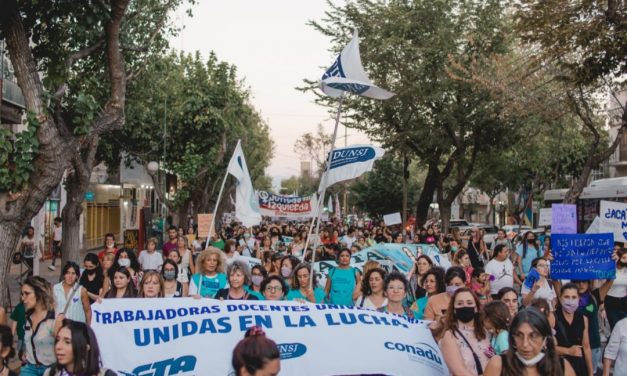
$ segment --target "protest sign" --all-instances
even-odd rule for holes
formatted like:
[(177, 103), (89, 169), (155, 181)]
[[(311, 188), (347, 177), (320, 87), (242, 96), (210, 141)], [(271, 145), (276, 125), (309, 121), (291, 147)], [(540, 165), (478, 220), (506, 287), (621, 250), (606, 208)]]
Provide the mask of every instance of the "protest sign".
[(577, 234), (577, 220), (576, 205), (572, 204), (553, 204), (552, 207), (551, 230), (551, 234)]
[(540, 208), (540, 212), (538, 226), (550, 226), (552, 223), (552, 208)]
[(619, 242), (627, 242), (627, 204), (618, 202), (608, 201), (602, 201), (600, 202), (599, 229), (600, 232), (610, 232), (614, 234), (614, 241)]
[(611, 258), (614, 242), (613, 234), (605, 234), (556, 234), (552, 235), (551, 240), (552, 252), (554, 259), (551, 263), (551, 278), (556, 279), (572, 279), (581, 280), (604, 279), (615, 279), (615, 263)]
[[(306, 304), (284, 301), (221, 301), (209, 299), (175, 298), (154, 299), (107, 299), (93, 306), (92, 327), (96, 333), (104, 366), (124, 375), (223, 375), (234, 374), (231, 365), (232, 351), (247, 329), (254, 325), (261, 326), (268, 337), (276, 342), (281, 356), (281, 375), (385, 374), (404, 375), (449, 375), (442, 355), (425, 322), (381, 312), (321, 304)], [(351, 354), (359, 354), (368, 356), (347, 356), (347, 350)]]
[(198, 237), (201, 238), (208, 238), (210, 235), (210, 231), (213, 235), (215, 230), (211, 229), (210, 228), (211, 224), (212, 214), (198, 214)]
[(286, 196), (278, 195), (264, 191), (259, 191), (258, 194), (259, 205), (262, 215), (277, 218), (277, 217), (298, 218), (309, 218), (316, 215), (317, 201), (315, 195), (303, 197), (304, 196)]
[(402, 219), (399, 211), (396, 213), (388, 214), (383, 216), (384, 222), (387, 226), (389, 226), (402, 223)]

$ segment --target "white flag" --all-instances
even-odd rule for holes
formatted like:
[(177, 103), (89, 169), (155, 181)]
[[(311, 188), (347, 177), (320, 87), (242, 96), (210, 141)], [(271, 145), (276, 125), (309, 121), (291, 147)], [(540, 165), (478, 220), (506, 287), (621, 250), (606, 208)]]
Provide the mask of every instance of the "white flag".
[(336, 192), (335, 198), (336, 210), (334, 214), (334, 215), (336, 218), (341, 220), (342, 217), (341, 208), (339, 201), (339, 196)]
[(253, 188), (241, 145), (241, 140), (238, 140), (237, 146), (229, 163), (227, 172), (234, 176), (237, 180), (236, 191), (235, 213), (236, 217), (244, 226), (249, 227), (254, 225), (258, 225), (261, 221), (261, 216), (259, 207), (257, 197)]
[(327, 95), (336, 98), (342, 95), (345, 91), (375, 99), (379, 99), (383, 100), (391, 98), (395, 94), (378, 87), (373, 84), (367, 76), (361, 63), (359, 51), (359, 41), (357, 29), (355, 31), (353, 37), (349, 43), (343, 50), (331, 67), (327, 69), (321, 80), (321, 89)]
[(329, 195), (328, 200), (327, 206), (328, 208), (328, 212), (333, 212), (333, 204), (332, 195)]
[(383, 149), (370, 145), (354, 145), (334, 150), (328, 170), (324, 173), (320, 186), (321, 190), (338, 182), (353, 179), (372, 169), (375, 160), (380, 159), (385, 153)]

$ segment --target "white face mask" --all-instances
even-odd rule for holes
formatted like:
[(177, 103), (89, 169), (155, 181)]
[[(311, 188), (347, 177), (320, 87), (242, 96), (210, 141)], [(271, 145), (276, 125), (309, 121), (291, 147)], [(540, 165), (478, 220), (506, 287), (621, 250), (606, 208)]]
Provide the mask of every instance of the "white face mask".
[(131, 259), (118, 259), (118, 264), (122, 267), (129, 267), (131, 263), (130, 260)]
[(523, 357), (517, 352), (515, 352), (516, 357), (526, 366), (529, 367), (534, 366), (538, 363), (543, 359), (545, 355), (544, 352), (541, 352), (534, 357), (530, 359), (526, 359)]

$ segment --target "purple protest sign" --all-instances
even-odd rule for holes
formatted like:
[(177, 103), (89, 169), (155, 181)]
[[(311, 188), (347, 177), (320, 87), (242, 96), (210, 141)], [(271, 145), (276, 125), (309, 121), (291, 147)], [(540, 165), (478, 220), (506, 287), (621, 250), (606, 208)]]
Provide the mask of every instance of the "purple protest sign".
[(577, 234), (577, 210), (576, 205), (572, 204), (553, 204), (552, 207), (551, 234)]

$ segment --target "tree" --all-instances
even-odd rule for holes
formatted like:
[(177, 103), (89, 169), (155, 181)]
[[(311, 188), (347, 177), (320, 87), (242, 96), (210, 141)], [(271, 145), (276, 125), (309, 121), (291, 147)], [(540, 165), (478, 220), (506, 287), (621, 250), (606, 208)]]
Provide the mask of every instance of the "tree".
[(448, 226), (451, 204), (467, 183), (472, 173), (478, 156), (493, 149), (504, 148), (516, 134), (516, 123), (501, 120), (500, 114), (502, 106), (479, 85), (455, 79), (451, 71), (452, 63), (467, 66), (484, 57), (506, 53), (509, 47), (505, 36), (509, 30), (505, 13), (499, 1), (474, 2), (456, 1), (441, 2), (421, 1), (412, 2), (396, 1), (377, 3), (363, 0), (350, 2), (343, 6), (332, 5), (324, 20), (311, 23), (318, 30), (332, 38), (336, 51), (344, 45), (348, 34), (347, 29), (358, 28), (362, 37), (361, 51), (365, 68), (373, 81), (397, 94), (393, 99), (381, 102), (349, 97), (345, 102), (349, 112), (349, 126), (363, 130), (372, 138), (387, 147), (407, 149), (423, 165), (427, 172), (422, 191), (417, 203), (417, 223), (424, 223), (435, 192), (441, 210), (444, 229)]
[[(3, 2), (0, 25), (19, 86), (24, 96), (28, 120), (28, 134), (19, 135), (15, 144), (3, 133), (0, 150), (11, 150), (7, 159), (3, 157), (0, 176), (6, 177), (8, 170), (13, 178), (3, 180), (0, 189), (0, 280), (4, 282), (8, 274), (10, 255), (16, 247), (21, 231), (42, 206), (50, 192), (59, 185), (66, 168), (73, 166), (76, 160), (83, 157), (85, 146), (97, 144), (100, 136), (114, 129), (121, 128), (124, 123), (126, 84), (132, 64), (128, 65), (123, 50), (125, 42), (131, 48), (148, 44), (155, 39), (170, 8), (179, 4), (179, 1), (139, 0), (131, 4), (129, 0), (112, 0), (107, 3), (100, 2), (78, 3), (69, 1), (21, 2), (9, 0)], [(97, 96), (87, 96), (76, 83), (101, 79), (102, 89)], [(5, 301), (7, 289), (0, 290), (0, 300)], [(149, 5), (155, 12), (143, 12)]]
[(622, 111), (616, 115), (619, 126), (616, 138), (607, 146), (603, 132), (606, 122), (595, 114), (595, 103), (594, 96), (599, 88), (610, 92), (612, 97), (617, 98), (616, 93), (626, 89), (624, 76), (627, 72), (627, 23), (625, 18), (627, 14), (627, 4), (620, 0), (610, 0), (606, 2), (575, 0), (525, 0), (517, 3), (516, 21), (522, 40), (537, 51), (533, 61), (539, 62), (531, 67), (533, 72), (548, 66), (559, 66), (560, 74), (556, 77), (566, 85), (561, 99), (580, 120), (582, 131), (590, 138), (583, 169), (579, 175), (575, 176), (564, 201), (568, 203), (574, 203), (582, 192), (592, 170), (611, 155), (621, 141), (627, 127), (627, 103), (618, 103)]
[(297, 194), (300, 196), (308, 196), (313, 194), (317, 192), (319, 183), (319, 178), (315, 179), (309, 176), (300, 175), (302, 176), (292, 176), (288, 178), (281, 181), (281, 189), (279, 193), (285, 195)]
[[(376, 161), (373, 170), (356, 180), (350, 187), (350, 195), (354, 198), (355, 206), (372, 216), (378, 216), (402, 211), (403, 192), (402, 188), (403, 166), (403, 161), (393, 154), (389, 153), (382, 158)], [(409, 205), (414, 204), (415, 194), (419, 189), (419, 185), (416, 179), (410, 179), (409, 184), (408, 191), (414, 193), (409, 196)]]
[[(152, 175), (156, 193), (181, 222), (193, 208), (198, 213), (210, 212), (218, 205), (215, 201), (229, 161), (238, 139), (241, 139), (252, 181), (262, 182), (264, 187), (272, 186), (263, 172), (272, 158), (273, 147), (268, 128), (249, 101), (249, 94), (237, 76), (236, 67), (224, 62), (220, 62), (213, 53), (204, 61), (198, 53), (194, 55), (176, 54), (154, 58), (146, 65), (142, 74), (129, 88), (129, 101), (127, 119), (128, 127), (111, 137), (107, 144), (118, 145), (129, 159), (134, 159), (145, 165), (151, 161), (161, 161), (161, 173)], [(162, 188), (162, 175), (166, 171), (176, 174), (182, 183), (173, 198), (167, 200)], [(222, 203), (228, 202), (228, 194), (224, 194)], [(113, 167), (118, 164), (115, 159), (109, 162)], [(119, 157), (119, 153), (112, 153), (112, 157)], [(162, 125), (167, 121), (167, 129)]]
[(325, 132), (321, 124), (319, 124), (316, 133), (309, 132), (302, 135), (295, 141), (294, 148), (294, 152), (300, 155), (303, 159), (311, 161), (315, 165), (318, 170), (318, 174), (321, 174), (324, 169), (324, 167), (327, 156), (331, 149), (332, 136), (326, 133)]

